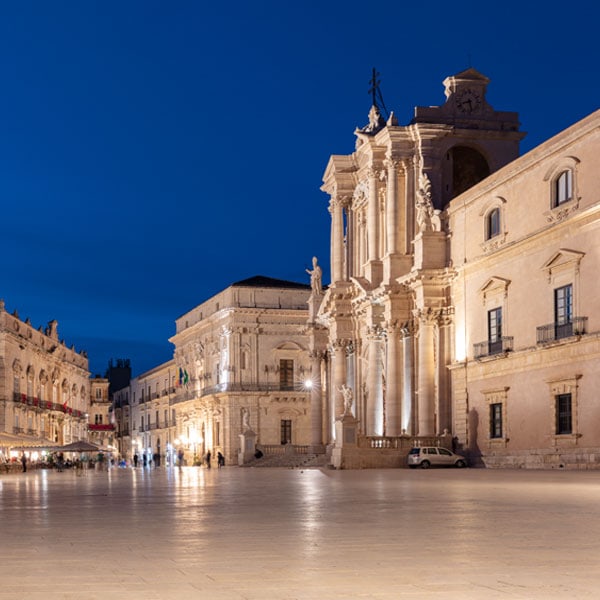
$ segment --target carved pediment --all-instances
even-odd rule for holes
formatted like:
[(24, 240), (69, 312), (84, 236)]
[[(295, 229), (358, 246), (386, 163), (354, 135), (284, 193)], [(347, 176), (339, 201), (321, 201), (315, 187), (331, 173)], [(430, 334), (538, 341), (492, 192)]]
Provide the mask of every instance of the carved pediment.
[(559, 251), (552, 255), (550, 259), (542, 266), (542, 270), (545, 270), (549, 279), (556, 271), (572, 269), (574, 272), (578, 272), (581, 260), (585, 255), (585, 253), (567, 249), (559, 249)]
[(506, 296), (511, 281), (507, 279), (496, 276), (492, 276), (492, 277), (488, 279), (484, 285), (480, 288), (479, 292), (482, 296), (485, 303), (487, 297), (494, 295), (500, 295)]

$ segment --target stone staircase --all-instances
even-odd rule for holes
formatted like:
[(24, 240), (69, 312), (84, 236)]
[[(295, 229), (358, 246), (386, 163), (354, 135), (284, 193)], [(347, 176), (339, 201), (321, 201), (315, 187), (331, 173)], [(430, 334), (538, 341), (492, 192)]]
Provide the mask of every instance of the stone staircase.
[(286, 454), (269, 455), (265, 455), (259, 459), (255, 459), (243, 465), (243, 467), (260, 467), (304, 469), (313, 468), (322, 468), (327, 466), (329, 462), (329, 457), (325, 454), (296, 454), (284, 453)]

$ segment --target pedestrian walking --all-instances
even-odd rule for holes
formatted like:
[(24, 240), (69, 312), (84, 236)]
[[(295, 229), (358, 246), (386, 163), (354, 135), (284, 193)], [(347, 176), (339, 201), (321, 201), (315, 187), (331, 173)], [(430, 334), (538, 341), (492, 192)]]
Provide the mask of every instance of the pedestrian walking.
[(21, 458), (22, 467), (22, 471), (25, 472), (27, 471), (27, 458), (24, 452), (23, 451)]
[(135, 453), (133, 457), (134, 467), (137, 468), (139, 459), (139, 457), (137, 453)]
[(218, 463), (218, 468), (220, 468), (225, 465), (225, 459), (223, 454), (219, 451), (217, 455)]
[(207, 468), (211, 469), (211, 453), (209, 449), (206, 454), (206, 462)]

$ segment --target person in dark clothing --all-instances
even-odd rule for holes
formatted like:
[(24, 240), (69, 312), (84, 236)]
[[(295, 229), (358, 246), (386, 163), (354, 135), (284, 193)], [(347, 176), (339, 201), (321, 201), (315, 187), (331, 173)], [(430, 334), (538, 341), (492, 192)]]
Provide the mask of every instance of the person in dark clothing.
[(24, 452), (23, 451), (21, 458), (22, 467), (22, 471), (25, 472), (27, 471), (27, 458)]
[(133, 457), (134, 467), (137, 468), (138, 464), (139, 458), (137, 453), (135, 453)]
[(211, 453), (209, 449), (206, 454), (206, 462), (207, 468), (211, 468)]
[(220, 468), (225, 465), (225, 459), (223, 454), (219, 451), (217, 456), (218, 462), (218, 468)]

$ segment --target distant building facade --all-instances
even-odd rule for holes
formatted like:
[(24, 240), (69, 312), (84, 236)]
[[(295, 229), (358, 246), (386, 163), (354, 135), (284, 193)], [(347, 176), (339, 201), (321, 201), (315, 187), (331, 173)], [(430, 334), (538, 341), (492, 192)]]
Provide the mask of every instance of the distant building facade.
[[(322, 189), (330, 195), (331, 231), (331, 284), (326, 292), (314, 295), (316, 307), (310, 321), (313, 354), (323, 365), (312, 372), (324, 372), (328, 420), (324, 443), (346, 448), (334, 455), (337, 467), (401, 465), (410, 444), (429, 442), (452, 444), (488, 466), (600, 466), (600, 435), (595, 424), (600, 418), (600, 408), (593, 395), (598, 386), (600, 311), (598, 295), (600, 200), (594, 191), (600, 183), (598, 158), (600, 113), (595, 113), (519, 159), (520, 133), (517, 113), (497, 112), (486, 102), (487, 78), (471, 68), (445, 80), (446, 102), (440, 107), (417, 107), (411, 124), (400, 127), (393, 115), (385, 122), (377, 106), (371, 108), (368, 126), (356, 130), (357, 148), (351, 155), (330, 157)], [(345, 420), (358, 430), (358, 438), (345, 445), (335, 424)]]
[(17, 446), (33, 447), (48, 444), (65, 444), (79, 440), (86, 440), (88, 436), (88, 416), (90, 392), (88, 361), (87, 355), (65, 345), (64, 341), (59, 339), (57, 322), (53, 320), (44, 328), (35, 329), (28, 319), (22, 321), (15, 310), (11, 315), (6, 311), (4, 301), (0, 302), (0, 447), (7, 448)]
[(95, 377), (90, 379), (90, 395), (89, 418), (88, 430), (89, 432), (88, 441), (96, 444), (104, 449), (116, 450), (115, 441), (115, 427), (113, 421), (112, 403), (109, 397), (109, 380), (106, 378)]
[(175, 346), (175, 363), (178, 369), (178, 385), (174, 402), (176, 422), (176, 446), (184, 451), (188, 464), (206, 455), (209, 449), (214, 456), (220, 451), (228, 464), (237, 464), (245, 433), (262, 446), (308, 446), (310, 442), (310, 393), (304, 384), (310, 375), (306, 326), (310, 289), (308, 285), (268, 278), (259, 276), (236, 283), (190, 311), (176, 320), (176, 333), (170, 340)]
[(215, 458), (220, 451), (228, 464), (238, 464), (244, 434), (251, 434), (253, 455), (256, 444), (262, 447), (293, 445), (308, 446), (311, 439), (310, 392), (306, 386), (310, 373), (306, 324), (310, 289), (308, 285), (258, 276), (234, 284), (176, 320), (176, 333), (170, 340), (175, 346), (174, 359), (132, 379), (129, 386), (114, 393), (113, 400), (120, 454), (131, 459), (136, 453), (140, 464), (159, 458), (160, 464), (174, 465), (181, 452), (185, 465), (201, 464), (209, 451)]

